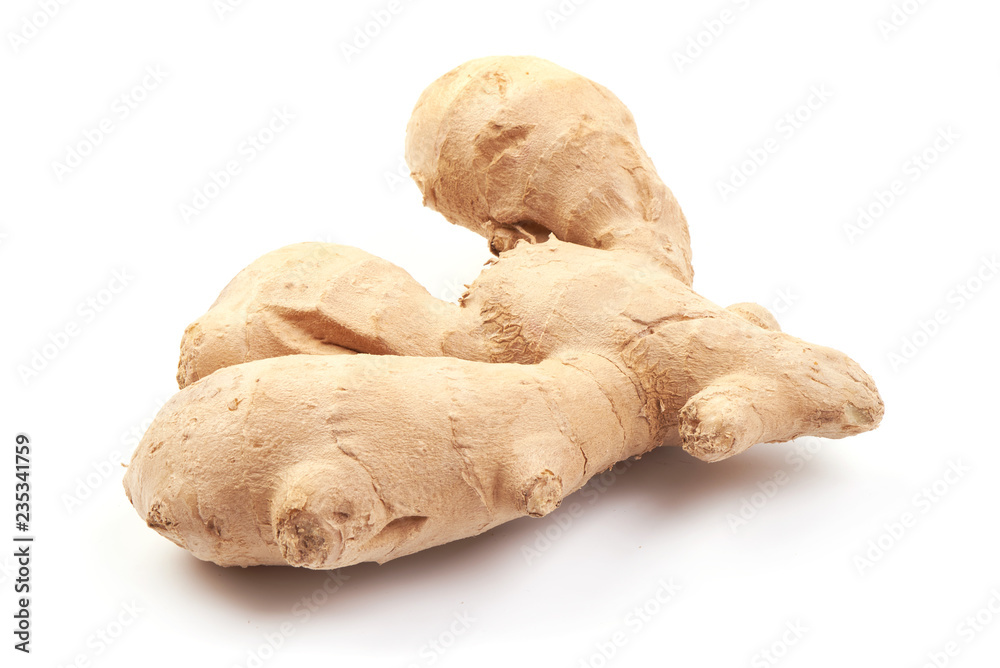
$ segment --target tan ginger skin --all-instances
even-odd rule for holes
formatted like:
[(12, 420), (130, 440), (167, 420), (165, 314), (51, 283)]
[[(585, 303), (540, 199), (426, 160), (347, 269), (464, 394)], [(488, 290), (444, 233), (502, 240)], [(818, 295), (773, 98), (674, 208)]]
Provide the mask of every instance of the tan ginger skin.
[(355, 248), (312, 242), (268, 253), (239, 274), (183, 338), (178, 378), (182, 390), (165, 405), (135, 451), (124, 480), (128, 497), (149, 526), (202, 559), (225, 565), (287, 564), (327, 570), (365, 561), (385, 561), (468, 536), (524, 515), (542, 517), (599, 471), (662, 445), (677, 445), (709, 463), (740, 453), (755, 443), (785, 441), (806, 435), (839, 438), (875, 428), (882, 418), (883, 404), (871, 378), (845, 354), (783, 334), (769, 311), (753, 303), (721, 308), (692, 291), (691, 253), (685, 217), (641, 147), (630, 111), (605, 88), (544, 60), (525, 57), (497, 57), (468, 62), (432, 84), (419, 99), (407, 131), (406, 158), (427, 205), (488, 238), (496, 255), (457, 304), (436, 300), (403, 270)]

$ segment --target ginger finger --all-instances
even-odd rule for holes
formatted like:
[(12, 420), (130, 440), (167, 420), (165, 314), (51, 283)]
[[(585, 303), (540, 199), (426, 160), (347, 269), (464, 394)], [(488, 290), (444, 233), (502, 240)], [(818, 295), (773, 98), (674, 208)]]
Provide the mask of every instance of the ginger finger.
[(130, 500), (149, 526), (202, 559), (225, 565), (288, 564), (326, 570), (368, 560), (382, 562), (483, 531), (522, 515), (544, 516), (597, 472), (652, 447), (634, 384), (613, 364), (594, 354), (547, 361), (539, 365), (491, 364), (441, 358), (293, 355), (227, 367), (185, 388), (165, 405), (136, 450), (123, 482)]
[(248, 361), (293, 354), (350, 354), (443, 355), (445, 339), (457, 351), (476, 344), (449, 334), (464, 328), (459, 321), (463, 315), (455, 304), (435, 299), (403, 269), (354, 247), (312, 242), (292, 245), (263, 255), (234, 278), (207, 312), (187, 328), (182, 341), (177, 380), (181, 388), (223, 367)]
[(686, 220), (672, 192), (664, 185), (639, 142), (635, 121), (626, 106), (604, 87), (545, 60), (532, 57), (493, 57), (470, 61), (440, 78), (425, 90), (414, 108), (407, 131), (406, 160), (427, 204), (450, 220), (488, 238), (495, 253), (510, 249), (517, 240), (541, 241), (550, 233), (561, 240), (603, 249), (625, 249), (648, 255), (688, 286), (692, 282), (691, 252)]

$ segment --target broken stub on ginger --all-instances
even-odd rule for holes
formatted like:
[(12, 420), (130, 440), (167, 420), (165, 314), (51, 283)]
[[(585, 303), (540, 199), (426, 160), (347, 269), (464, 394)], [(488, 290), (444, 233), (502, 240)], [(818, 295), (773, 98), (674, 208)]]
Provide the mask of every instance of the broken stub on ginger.
[(729, 458), (758, 443), (785, 441), (806, 435), (838, 438), (874, 429), (883, 415), (882, 401), (870, 376), (843, 353), (784, 334), (768, 310), (750, 302), (723, 308), (693, 292), (690, 242), (684, 214), (641, 146), (631, 112), (606, 88), (542, 59), (498, 56), (468, 62), (434, 82), (420, 97), (408, 126), (405, 158), (428, 206), (486, 238), (494, 257), (456, 304), (435, 299), (403, 270), (360, 249), (309, 242), (275, 250), (244, 269), (184, 335), (177, 377), (181, 390), (164, 406), (134, 453), (123, 482), (131, 503), (150, 527), (199, 558), (224, 565), (282, 564), (327, 570), (365, 561), (382, 562), (478, 533), (521, 516), (543, 517), (596, 473), (660, 446), (678, 446), (707, 463)]

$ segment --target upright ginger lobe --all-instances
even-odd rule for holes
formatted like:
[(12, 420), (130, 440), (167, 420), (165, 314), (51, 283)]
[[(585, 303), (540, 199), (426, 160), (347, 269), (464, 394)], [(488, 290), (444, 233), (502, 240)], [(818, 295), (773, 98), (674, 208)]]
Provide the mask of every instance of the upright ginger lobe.
[(662, 182), (641, 145), (632, 114), (610, 91), (591, 81), (544, 60), (528, 57), (496, 57), (473, 60), (450, 72), (430, 86), (419, 99), (408, 126), (405, 157), (428, 206), (442, 213), (449, 220), (487, 237), (496, 253), (512, 248), (518, 240), (541, 241), (549, 233), (564, 241), (602, 249), (628, 249), (648, 255), (689, 286), (693, 276), (687, 223), (671, 191)]
[(692, 292), (689, 235), (683, 214), (641, 147), (628, 109), (602, 86), (536, 58), (489, 58), (469, 62), (439, 79), (421, 96), (407, 130), (407, 159), (427, 205), (487, 238), (496, 256), (456, 305), (433, 298), (403, 270), (357, 249), (315, 242), (290, 246), (261, 257), (237, 276), (207, 313), (185, 331), (177, 377), (182, 390), (164, 406), (134, 454), (123, 483), (130, 500), (149, 526), (200, 558), (224, 565), (287, 564), (325, 570), (365, 561), (381, 562), (484, 531), (519, 516), (543, 517), (597, 472), (662, 445), (677, 445), (709, 463), (738, 454), (755, 443), (785, 441), (805, 435), (838, 438), (874, 429), (884, 409), (872, 379), (845, 354), (786, 335), (768, 309), (747, 302), (723, 308)]

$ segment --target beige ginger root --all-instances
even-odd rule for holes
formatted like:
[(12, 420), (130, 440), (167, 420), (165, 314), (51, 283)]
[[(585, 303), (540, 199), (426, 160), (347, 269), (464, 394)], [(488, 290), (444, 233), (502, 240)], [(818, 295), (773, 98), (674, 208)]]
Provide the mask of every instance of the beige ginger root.
[(719, 461), (760, 442), (784, 441), (805, 435), (839, 438), (876, 428), (884, 405), (870, 377), (845, 354), (784, 334), (769, 311), (753, 303), (721, 308), (692, 291), (686, 219), (639, 144), (631, 114), (607, 89), (545, 61), (533, 58), (491, 58), (469, 62), (439, 79), (420, 97), (407, 132), (407, 159), (428, 205), (486, 237), (496, 255), (458, 304), (436, 300), (401, 269), (356, 249), (331, 244), (303, 243), (266, 254), (240, 273), (183, 338), (178, 376), (181, 391), (164, 406), (134, 454), (124, 481), (130, 500), (149, 526), (202, 559), (225, 565), (288, 564), (320, 569), (387, 560), (478, 533), (520, 516), (544, 516), (597, 472), (662, 445), (678, 445), (704, 461)]

